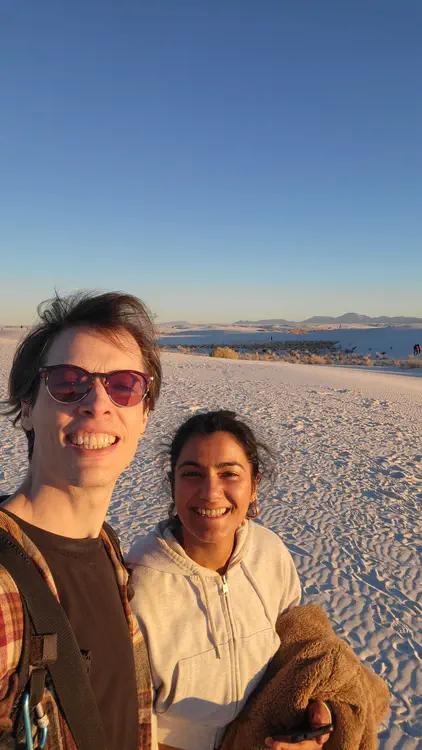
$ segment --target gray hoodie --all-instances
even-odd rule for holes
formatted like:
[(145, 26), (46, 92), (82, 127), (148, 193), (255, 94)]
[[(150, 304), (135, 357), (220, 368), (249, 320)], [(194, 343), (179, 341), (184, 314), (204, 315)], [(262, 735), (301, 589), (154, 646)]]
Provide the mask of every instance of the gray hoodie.
[(237, 531), (235, 547), (225, 576), (197, 564), (188, 557), (171, 532), (171, 521), (163, 521), (145, 537), (140, 538), (129, 554), (128, 562), (134, 571), (132, 581), (136, 593), (131, 603), (148, 645), (154, 691), (153, 749), (160, 743), (184, 750), (212, 750), (218, 746), (227, 726), (238, 714), (265, 671), (267, 665), (281, 644), (274, 628), (278, 615), (299, 603), (301, 594), (298, 576), (290, 554), (277, 535), (256, 523), (245, 520)]

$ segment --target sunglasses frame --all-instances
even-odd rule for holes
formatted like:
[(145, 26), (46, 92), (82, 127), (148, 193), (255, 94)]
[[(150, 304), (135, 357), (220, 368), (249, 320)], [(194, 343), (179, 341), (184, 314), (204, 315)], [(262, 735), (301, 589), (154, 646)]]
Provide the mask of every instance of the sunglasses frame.
[[(58, 403), (68, 405), (79, 403), (90, 393), (94, 385), (94, 379), (99, 377), (111, 402), (119, 408), (128, 408), (139, 405), (148, 395), (154, 377), (138, 371), (130, 369), (116, 370), (106, 373), (90, 372), (78, 366), (64, 363), (61, 364), (46, 366), (39, 369), (39, 375), (44, 378), (45, 385), (48, 393), (51, 398)], [(51, 372), (61, 367), (65, 367), (79, 371), (88, 376), (88, 387), (86, 393), (76, 400), (70, 401), (63, 401), (54, 397), (49, 388), (48, 383), (49, 376)], [(117, 373), (123, 373), (132, 373), (140, 376), (145, 381), (146, 387), (146, 392), (136, 404), (131, 404), (125, 405), (116, 403), (111, 396), (108, 389), (109, 385), (108, 381), (109, 377)]]

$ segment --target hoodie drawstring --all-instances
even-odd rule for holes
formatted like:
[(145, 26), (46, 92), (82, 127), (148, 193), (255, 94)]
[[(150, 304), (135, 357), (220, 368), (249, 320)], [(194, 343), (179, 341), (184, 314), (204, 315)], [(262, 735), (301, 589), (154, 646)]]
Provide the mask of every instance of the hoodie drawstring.
[(198, 571), (197, 573), (200, 580), (204, 594), (205, 602), (209, 621), (213, 643), (216, 653), (217, 658), (220, 659), (222, 658), (218, 643), (216, 629), (214, 619), (212, 613), (212, 608), (211, 608), (208, 596), (207, 589), (204, 579), (201, 573)]

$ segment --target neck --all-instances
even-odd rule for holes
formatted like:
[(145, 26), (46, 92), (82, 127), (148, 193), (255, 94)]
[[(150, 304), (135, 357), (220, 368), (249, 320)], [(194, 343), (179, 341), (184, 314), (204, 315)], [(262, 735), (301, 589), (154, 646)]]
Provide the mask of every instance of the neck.
[(235, 547), (235, 537), (229, 537), (216, 544), (206, 544), (201, 542), (188, 534), (182, 525), (179, 525), (175, 532), (176, 537), (186, 553), (192, 560), (202, 567), (219, 572), (223, 576)]
[(46, 531), (71, 538), (95, 538), (99, 536), (108, 508), (112, 492), (114, 487), (88, 488), (72, 487), (60, 488), (46, 482), (38, 482), (30, 474), (12, 497), (2, 506), (23, 520)]

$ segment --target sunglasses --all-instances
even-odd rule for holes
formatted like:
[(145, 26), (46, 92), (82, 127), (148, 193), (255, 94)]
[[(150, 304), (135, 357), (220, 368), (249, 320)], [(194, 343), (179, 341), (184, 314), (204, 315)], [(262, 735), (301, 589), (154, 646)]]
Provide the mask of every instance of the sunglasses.
[(73, 365), (62, 364), (40, 368), (39, 373), (44, 379), (47, 390), (50, 396), (59, 403), (72, 404), (83, 400), (93, 388), (95, 378), (100, 378), (110, 400), (119, 407), (126, 407), (138, 405), (147, 395), (154, 377), (134, 370), (119, 370), (106, 373), (92, 373)]

